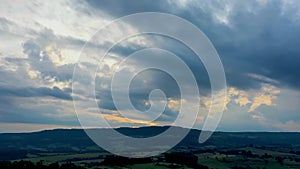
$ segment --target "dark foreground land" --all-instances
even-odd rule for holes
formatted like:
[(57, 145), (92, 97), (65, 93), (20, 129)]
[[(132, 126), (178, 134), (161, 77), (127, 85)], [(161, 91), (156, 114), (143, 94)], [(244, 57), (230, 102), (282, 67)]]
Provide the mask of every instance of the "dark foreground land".
[[(252, 132), (239, 132), (235, 133), (225, 132), (215, 132), (209, 140), (202, 144), (198, 144), (198, 138), (201, 131), (197, 130), (192, 130), (183, 141), (171, 150), (161, 155), (149, 158), (132, 159), (123, 157), (114, 156), (95, 145), (86, 135), (83, 130), (63, 130), (59, 129), (32, 133), (10, 134), (0, 134), (0, 169), (80, 169), (89, 168), (93, 169), (114, 168), (152, 169), (181, 168), (195, 168), (204, 169), (208, 168), (219, 169), (283, 169), (300, 169), (300, 133), (290, 133)], [(149, 137), (165, 131), (168, 127), (145, 127), (141, 128), (121, 128), (117, 130), (126, 135), (134, 137)], [(185, 130), (180, 128), (178, 130)]]

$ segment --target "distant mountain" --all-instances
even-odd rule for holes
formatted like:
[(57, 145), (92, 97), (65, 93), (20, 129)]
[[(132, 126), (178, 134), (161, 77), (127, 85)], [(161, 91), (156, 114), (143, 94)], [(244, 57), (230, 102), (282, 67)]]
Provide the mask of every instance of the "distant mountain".
[[(19, 153), (19, 154), (31, 152), (83, 152), (104, 151), (96, 145), (86, 134), (84, 130), (80, 129), (54, 129), (56, 130), (51, 130), (29, 133), (0, 134), (0, 157), (3, 155), (7, 156), (11, 155), (14, 156)], [(249, 145), (262, 146), (300, 146), (300, 132), (215, 132), (209, 140), (202, 144), (198, 144), (198, 138), (201, 131), (200, 130), (192, 129), (186, 137), (174, 148), (187, 147), (200, 148), (206, 146), (212, 146), (217, 148), (228, 147), (240, 147)], [(132, 137), (148, 137), (156, 135), (170, 128), (166, 126), (164, 127), (152, 127), (130, 128), (121, 128), (115, 129), (119, 132)], [(92, 130), (104, 131), (108, 129), (89, 129)], [(178, 130), (188, 130), (183, 128), (178, 128)]]

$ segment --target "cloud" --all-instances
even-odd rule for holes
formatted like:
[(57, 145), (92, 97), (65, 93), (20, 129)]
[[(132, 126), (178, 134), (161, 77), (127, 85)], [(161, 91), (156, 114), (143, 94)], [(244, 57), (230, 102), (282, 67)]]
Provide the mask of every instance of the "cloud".
[(72, 102), (68, 100), (56, 99), (52, 97), (27, 97), (11, 96), (0, 94), (0, 105), (2, 109), (0, 116), (1, 122), (12, 123), (36, 123), (43, 124), (66, 125), (70, 125), (72, 126), (79, 125), (78, 121), (76, 118), (76, 114), (74, 111)]
[(272, 100), (273, 97), (269, 95), (259, 95), (255, 97), (253, 103), (248, 111), (251, 112), (252, 112), (258, 107), (262, 105), (272, 106), (273, 105)]
[(169, 97), (167, 107), (173, 111), (176, 112), (180, 111), (181, 103), (181, 102), (185, 102), (185, 100), (177, 100), (170, 98)]
[(105, 119), (106, 119), (112, 123), (114, 122), (121, 123), (117, 125), (122, 125), (123, 122), (124, 125), (124, 123), (131, 124), (128, 126), (135, 125), (148, 125), (152, 126), (154, 125), (158, 125), (158, 123), (150, 121), (138, 120), (134, 119), (130, 119), (118, 116), (107, 114), (105, 114), (103, 115)]
[[(268, 60), (272, 60), (274, 47), (268, 44), (272, 44), (271, 40), (261, 35), (271, 33), (271, 36), (276, 36), (279, 41), (286, 41), (284, 37), (278, 36), (272, 32), (274, 27), (268, 25), (280, 25), (284, 27), (283, 19), (292, 20), (293, 13), (282, 16), (279, 14), (284, 10), (280, 8), (281, 3), (266, 2), (266, 3), (248, 1), (243, 3), (228, 1), (221, 1), (216, 4), (211, 2), (201, 3), (190, 2), (190, 3), (178, 5), (170, 10), (165, 11), (181, 16), (191, 21), (202, 29), (210, 38), (219, 52), (222, 60), (224, 64), (228, 82), (230, 88), (238, 91), (237, 94), (229, 92), (229, 96), (226, 105), (230, 107), (233, 103), (246, 109), (243, 113), (251, 112), (263, 108), (261, 105), (274, 106), (274, 101), (279, 93), (269, 93), (265, 91), (264, 86), (273, 86), (276, 88), (286, 87), (287, 83), (284, 80), (270, 76), (270, 73), (280, 72), (280, 69), (269, 68)], [(118, 7), (108, 13), (115, 17), (122, 15), (130, 14), (130, 10), (126, 11), (125, 7)], [(193, 68), (195, 60), (184, 51), (181, 59), (186, 59), (187, 63)], [(174, 43), (161, 43), (164, 44), (171, 44), (169, 49), (177, 54), (182, 53), (182, 48), (177, 52), (178, 46)], [(93, 3), (93, 7), (106, 11), (105, 7)], [(268, 13), (268, 11), (272, 13), (265, 18), (261, 17), (265, 12)], [(207, 78), (204, 82), (206, 89), (209, 89)], [(261, 54), (251, 49), (258, 49), (263, 51)], [(154, 6), (151, 7), (153, 11), (160, 10)], [(192, 71), (199, 74), (199, 68)], [(221, 11), (225, 3), (226, 11)], [(291, 24), (297, 25), (297, 22), (292, 21)], [(250, 38), (255, 43), (249, 43)], [(194, 18), (202, 18), (200, 21)], [(117, 5), (112, 3), (106, 5)], [(172, 2), (170, 5), (177, 5)], [(277, 19), (267, 19), (274, 17)], [(251, 26), (255, 28), (247, 29)], [(293, 35), (298, 34), (293, 31)], [(209, 95), (207, 91), (204, 95)], [(131, 52), (125, 51), (126, 54)], [(122, 56), (122, 52), (118, 53)], [(152, 79), (156, 77), (148, 77)], [(228, 112), (231, 110), (227, 108)], [(263, 60), (263, 62), (257, 63)]]
[(0, 122), (1, 130), (0, 128), (0, 133), (18, 133), (38, 131), (45, 130), (61, 128), (68, 129), (80, 128), (79, 126), (57, 125), (42, 124), (26, 123), (4, 123)]
[(263, 105), (272, 106), (276, 105), (272, 101), (278, 97), (276, 95), (280, 93), (280, 90), (277, 89), (271, 86), (263, 86), (262, 91), (262, 92), (256, 95), (253, 99), (252, 104), (248, 112), (252, 112), (260, 106)]
[[(77, 122), (74, 116), (74, 112), (71, 102), (71, 87), (73, 68), (78, 58), (80, 49), (91, 36), (101, 27), (118, 17), (138, 12), (164, 12), (173, 14), (186, 19), (201, 29), (209, 38), (216, 48), (224, 65), (229, 89), (227, 98), (225, 102), (226, 112), (231, 117), (226, 121), (243, 125), (250, 128), (260, 127), (257, 123), (262, 116), (274, 123), (278, 121), (278, 128), (287, 129), (297, 128), (298, 108), (297, 101), (299, 97), (293, 94), (298, 92), (300, 84), (299, 76), (300, 52), (297, 45), (299, 44), (300, 8), (297, 1), (205, 1), (162, 1), (152, 2), (143, 0), (126, 2), (115, 0), (96, 1), (92, 0), (71, 2), (63, 0), (55, 2), (44, 2), (16, 3), (12, 1), (4, 1), (0, 7), (0, 35), (6, 43), (0, 44), (0, 91), (1, 107), (6, 109), (0, 116), (3, 121), (14, 122), (18, 121), (34, 123), (40, 122), (61, 124), (65, 123), (72, 124)], [(130, 123), (117, 114), (112, 113), (116, 109), (111, 97), (110, 80), (118, 64), (131, 53), (144, 48), (153, 47), (162, 48), (173, 52), (188, 65), (195, 76), (203, 99), (201, 103), (190, 103), (203, 108), (203, 113), (198, 118), (202, 123), (210, 101), (210, 87), (209, 78), (203, 64), (189, 49), (173, 39), (151, 35), (147, 35), (140, 37), (132, 37), (118, 44), (113, 48), (104, 64), (99, 66), (96, 83), (96, 91), (99, 107), (106, 110), (107, 117), (116, 125)], [(148, 110), (149, 94), (153, 89), (161, 89), (165, 92), (169, 102), (165, 111), (156, 122), (160, 124), (174, 120), (177, 116), (177, 112), (179, 108), (180, 92), (176, 83), (170, 76), (158, 71), (147, 71), (139, 74), (133, 81), (130, 91), (130, 98), (134, 106), (140, 110)], [(111, 45), (111, 38), (137, 30), (145, 25), (133, 27), (128, 23), (122, 23), (118, 29), (114, 29), (104, 35), (98, 36), (108, 40), (103, 44), (99, 44), (95, 41), (89, 43), (91, 50), (101, 48), (101, 45)], [(133, 62), (127, 65), (128, 74), (134, 73), (135, 68), (147, 65), (150, 61), (146, 59)], [(88, 62), (84, 63), (82, 70), (96, 65), (98, 58), (94, 58)], [(78, 93), (77, 98), (89, 100), (93, 96), (85, 96)], [(180, 69), (176, 71), (181, 77), (185, 78)], [(41, 107), (35, 108), (38, 104), (44, 101)], [(224, 106), (222, 101), (218, 100), (219, 106)], [(85, 81), (80, 86), (84, 86), (89, 83)], [(147, 124), (139, 120), (138, 124)], [(88, 75), (83, 74), (83, 80)], [(185, 86), (191, 85), (186, 81)], [(68, 119), (59, 119), (63, 116)]]
[(166, 1), (160, 0), (156, 3), (150, 2), (146, 0), (142, 0), (134, 2), (135, 1), (129, 2), (125, 2), (118, 0), (105, 0), (101, 2), (100, 2), (96, 0), (87, 0), (86, 2), (89, 4), (91, 8), (95, 8), (102, 11), (111, 16), (115, 17), (119, 17), (135, 13), (144, 12), (161, 12), (166, 11), (167, 7), (169, 7), (169, 3)]
[[(174, 14), (184, 18), (196, 25), (205, 33), (206, 33), (215, 46), (220, 55), (226, 70), (227, 79), (230, 86), (236, 87), (240, 89), (257, 89), (261, 87), (261, 83), (267, 82), (272, 85), (280, 87), (293, 87), (298, 88), (299, 84), (298, 77), (298, 67), (300, 60), (297, 56), (299, 55), (299, 51), (295, 45), (299, 43), (299, 39), (294, 38), (300, 33), (298, 27), (300, 26), (299, 18), (300, 8), (295, 1), (288, 3), (285, 1), (242, 1), (220, 1), (216, 2), (212, 1), (178, 1), (174, 2), (170, 1), (159, 1), (155, 4), (144, 1), (126, 3), (116, 0), (112, 1), (98, 2), (92, 0), (87, 2), (93, 8), (104, 12), (114, 17), (118, 17), (142, 11), (163, 12)], [(177, 49), (176, 45), (173, 49)], [(292, 64), (289, 60), (293, 60)]]
[[(261, 88), (260, 89), (250, 90), (242, 90), (237, 88), (231, 87), (228, 88), (227, 97), (225, 101), (219, 100), (223, 98), (216, 98), (217, 102), (215, 104), (219, 103), (220, 105), (218, 106), (224, 106), (225, 110), (229, 110), (228, 108), (229, 104), (235, 103), (237, 105), (241, 107), (245, 107), (248, 108), (248, 112), (253, 112), (262, 105), (273, 106), (277, 106), (274, 102), (280, 92), (280, 90), (274, 86), (272, 86), (268, 84), (263, 84)], [(204, 97), (204, 103), (205, 107), (210, 107), (211, 103), (211, 98), (209, 97)]]
[(235, 103), (239, 104), (241, 106), (245, 106), (251, 102), (247, 97), (240, 96), (239, 98), (235, 99)]
[(281, 131), (290, 131), (299, 132), (300, 130), (300, 126), (299, 122), (296, 122), (292, 120), (282, 123), (280, 122), (274, 122), (276, 123), (270, 124)]
[(56, 87), (50, 88), (43, 87), (37, 88), (27, 87), (29, 88), (2, 88), (4, 87), (0, 88), (0, 93), (3, 95), (13, 96), (22, 97), (42, 97), (49, 96), (54, 97), (60, 99), (68, 100), (72, 100), (70, 93), (63, 91), (60, 89)]
[(299, 122), (298, 122), (294, 120), (282, 121), (284, 122), (272, 120), (267, 118), (260, 112), (257, 114), (252, 115), (252, 118), (256, 120), (262, 125), (268, 127), (272, 130), (277, 131), (284, 131), (295, 132), (299, 132), (300, 130), (300, 126)]

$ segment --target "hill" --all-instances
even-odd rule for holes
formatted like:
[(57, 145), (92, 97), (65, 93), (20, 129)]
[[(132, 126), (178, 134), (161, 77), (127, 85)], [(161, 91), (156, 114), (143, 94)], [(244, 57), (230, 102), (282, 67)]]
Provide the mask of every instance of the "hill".
[[(95, 144), (86, 134), (83, 129), (54, 129), (56, 130), (51, 130), (29, 133), (12, 133), (0, 134), (0, 160), (10, 160), (23, 158), (29, 154), (42, 153), (68, 153), (73, 152), (80, 153), (105, 152)], [(204, 147), (212, 147), (216, 149), (245, 147), (249, 146), (264, 147), (277, 147), (286, 148), (299, 153), (300, 141), (300, 133), (296, 132), (215, 132), (209, 140), (202, 144), (198, 144), (198, 138), (201, 131), (200, 130), (192, 129), (186, 137), (173, 150), (184, 148), (182, 147), (200, 150)], [(168, 125), (164, 127), (152, 127), (130, 128), (121, 128), (115, 129), (119, 132), (132, 137), (148, 137), (156, 135), (168, 129)], [(105, 129), (89, 129), (92, 130), (107, 130)], [(188, 130), (183, 128), (178, 128), (178, 130)]]

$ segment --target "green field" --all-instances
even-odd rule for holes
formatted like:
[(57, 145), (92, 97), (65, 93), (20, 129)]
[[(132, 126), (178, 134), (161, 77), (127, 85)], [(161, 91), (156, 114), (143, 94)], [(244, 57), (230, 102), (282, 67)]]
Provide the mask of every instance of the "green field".
[[(197, 155), (198, 163), (211, 169), (231, 169), (235, 167), (245, 168), (262, 169), (295, 169), (300, 168), (300, 162), (294, 160), (300, 159), (299, 155), (288, 152), (275, 151), (273, 146), (272, 150), (259, 148), (260, 147), (242, 147), (240, 148), (227, 148), (223, 150), (215, 150), (214, 152), (200, 153), (193, 153), (196, 157)], [(71, 162), (79, 166), (92, 169), (101, 169), (108, 168), (106, 169), (119, 168), (144, 169), (155, 169), (178, 168), (190, 168), (185, 165), (167, 162), (166, 162), (163, 155), (151, 158), (153, 162), (142, 164), (133, 164), (121, 166), (107, 165), (100, 165), (105, 160), (106, 156), (110, 156), (110, 153), (100, 152), (98, 153), (95, 152), (91, 153), (75, 153), (71, 154), (61, 153), (51, 153), (29, 154), (27, 158), (20, 159), (26, 161), (30, 161), (36, 163), (41, 161), (45, 164), (49, 164), (57, 162), (60, 163)], [(182, 153), (188, 153), (188, 148), (181, 148)], [(278, 162), (278, 157), (283, 158), (282, 163)], [(233, 153), (229, 154), (233, 150), (236, 154)], [(172, 152), (181, 152), (173, 150)], [(196, 150), (194, 148), (191, 152)], [(266, 158), (263, 156), (268, 155)]]

